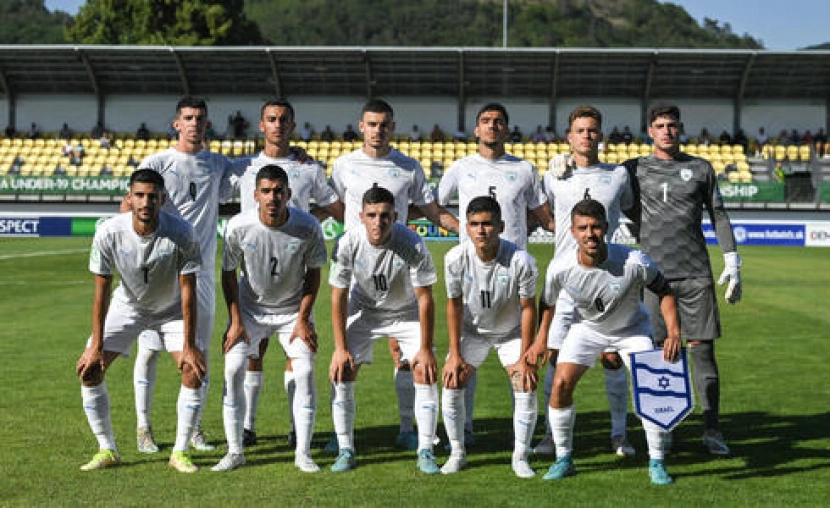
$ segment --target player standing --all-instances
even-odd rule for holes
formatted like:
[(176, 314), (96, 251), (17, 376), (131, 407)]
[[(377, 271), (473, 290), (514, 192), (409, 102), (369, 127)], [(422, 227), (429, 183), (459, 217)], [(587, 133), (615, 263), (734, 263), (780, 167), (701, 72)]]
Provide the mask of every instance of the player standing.
[[(720, 247), (724, 254), (725, 267), (718, 284), (728, 283), (725, 298), (728, 303), (737, 303), (742, 295), (740, 271), (741, 263), (730, 221), (724, 206), (713, 168), (709, 161), (680, 152), (680, 109), (673, 105), (657, 105), (650, 110), (648, 133), (654, 140), (654, 154), (629, 161), (625, 164), (634, 176), (635, 209), (631, 215), (639, 229), (640, 242), (644, 252), (657, 262), (668, 279), (678, 300), (682, 336), (686, 338), (694, 365), (693, 378), (703, 411), (704, 427), (703, 444), (713, 455), (729, 455), (730, 450), (719, 429), (720, 377), (715, 355), (714, 341), (721, 335), (720, 319), (708, 251), (701, 227), (703, 208), (707, 210)], [(646, 293), (645, 300), (650, 310), (658, 343), (666, 336), (665, 325), (656, 313), (657, 299), (652, 293)]]
[[(196, 333), (207, 366), (209, 349), (213, 332), (215, 309), (215, 263), (219, 204), (228, 200), (232, 195), (232, 164), (224, 156), (204, 150), (204, 138), (207, 122), (207, 106), (203, 98), (185, 97), (178, 101), (173, 126), (179, 136), (175, 146), (147, 157), (139, 165), (139, 169), (151, 169), (161, 174), (164, 179), (168, 198), (166, 205), (168, 211), (179, 215), (193, 226), (198, 237), (202, 258), (202, 270), (197, 274), (198, 314)], [(154, 335), (142, 334), (139, 338), (134, 373), (137, 421), (137, 438), (139, 452), (154, 453), (158, 451), (152, 431), (151, 416), (152, 399), (156, 375), (156, 366), (161, 345)], [(206, 442), (202, 430), (198, 428), (193, 436), (193, 448), (202, 451), (209, 451), (215, 448)], [(202, 410), (206, 402), (209, 379), (207, 372), (202, 384)]]
[[(545, 350), (555, 306), (548, 302), (557, 302), (562, 290), (569, 294), (581, 319), (571, 325), (560, 351), (550, 400), (549, 417), (556, 449), (556, 460), (545, 476), (545, 480), (561, 479), (575, 474), (572, 456), (574, 422), (576, 413), (572, 395), (579, 380), (606, 348), (619, 350), (626, 365), (630, 368), (629, 354), (653, 349), (651, 322), (640, 295), (646, 286), (652, 290), (660, 301), (659, 306), (667, 324), (667, 336), (664, 345), (664, 360), (674, 361), (678, 358), (681, 346), (675, 299), (667, 281), (649, 258), (638, 250), (620, 245), (606, 243), (608, 225), (604, 208), (598, 201), (588, 199), (578, 202), (571, 214), (571, 231), (579, 247), (572, 255), (552, 260), (547, 270), (542, 299), (542, 317), (535, 344), (526, 355), (528, 361), (533, 361)], [(673, 483), (664, 465), (664, 443), (667, 433), (649, 420), (641, 419), (646, 435), (650, 459), (649, 472), (652, 483), (662, 485)]]
[[(243, 419), (246, 403), (244, 384), (245, 368), (248, 358), (257, 356), (261, 350), (260, 342), (276, 333), (286, 355), (292, 362), (295, 390), (291, 411), (296, 425), (295, 465), (304, 472), (320, 471), (309, 454), (316, 412), (316, 389), (314, 379), (314, 364), (317, 342), (312, 313), (320, 282), (320, 268), (326, 263), (326, 249), (319, 223), (312, 215), (287, 205), (292, 194), (287, 173), (280, 166), (268, 165), (258, 170), (254, 195), (258, 208), (241, 213), (230, 220), (226, 228), (222, 266), (222, 286), (231, 319), (223, 344), (225, 354), (225, 387), (223, 405), (223, 415), (228, 443), (228, 453), (212, 470), (217, 471), (231, 470), (245, 463), (243, 448)], [(238, 267), (243, 268), (238, 283), (236, 272)]]
[(364, 192), (361, 216), (362, 226), (349, 229), (339, 238), (333, 254), (329, 281), (332, 287), (332, 322), (335, 346), (330, 367), (330, 378), (334, 386), (332, 416), (340, 450), (337, 458), (331, 469), (335, 472), (349, 471), (355, 467), (354, 427), (355, 413), (354, 385), (361, 365), (371, 363), (373, 341), (383, 337), (396, 337), (401, 348), (403, 357), (412, 367), (415, 391), (415, 414), (418, 430), (418, 468), (426, 474), (439, 473), (432, 450), (436, 431), (438, 407), (437, 368), (433, 349), (434, 317), (434, 304), (431, 287), (438, 280), (430, 253), (421, 237), (396, 220), (394, 195), (386, 189), (376, 186)]
[[(363, 205), (362, 200), (365, 192), (374, 186), (380, 186), (391, 192), (394, 197), (397, 221), (406, 222), (410, 203), (433, 223), (453, 232), (458, 232), (458, 220), (443, 208), (438, 206), (428, 185), (424, 171), (417, 160), (408, 157), (392, 147), (390, 143), (395, 129), (393, 109), (386, 101), (374, 99), (367, 102), (362, 109), (359, 128), (364, 138), (362, 147), (337, 159), (334, 164), (331, 179), (335, 191), (345, 206), (344, 219), (345, 231), (361, 225), (360, 215)], [(402, 361), (398, 346), (393, 344), (395, 367), (395, 385), (399, 401), (400, 431), (396, 439), (397, 446), (413, 450), (417, 449), (418, 439), (413, 426), (414, 411), (413, 407), (414, 393), (411, 366)]]
[[(441, 205), (446, 206), (454, 196), (458, 194), (459, 210), (465, 210), (471, 200), (478, 196), (489, 195), (495, 198), (501, 206), (505, 227), (501, 237), (526, 250), (528, 235), (528, 211), (543, 228), (554, 232), (555, 224), (537, 170), (530, 162), (506, 153), (505, 144), (510, 136), (508, 112), (502, 104), (490, 103), (482, 107), (477, 114), (474, 132), (478, 140), (478, 153), (457, 160), (446, 171), (439, 184), (438, 199)], [(474, 442), (472, 419), (477, 376), (473, 375), (466, 383), (466, 405), (465, 442), (470, 447)], [(467, 236), (462, 213), (459, 235), (462, 242)]]
[[(607, 211), (608, 227), (606, 241), (611, 241), (619, 226), (621, 211), (630, 209), (633, 204), (633, 192), (626, 169), (622, 166), (599, 163), (599, 143), (602, 137), (602, 115), (596, 108), (589, 106), (577, 106), (569, 116), (569, 128), (567, 136), (570, 147), (570, 156), (557, 155), (551, 162), (550, 168), (543, 178), (543, 187), (554, 214), (556, 225), (554, 259), (572, 258), (577, 246), (570, 229), (571, 211), (578, 201), (589, 197), (601, 203)], [(626, 424), (628, 405), (628, 380), (622, 362), (616, 352), (604, 352), (602, 359), (612, 422), (611, 439), (612, 451), (621, 456), (632, 455), (636, 452), (626, 438)], [(565, 291), (556, 302), (556, 314), (553, 321), (547, 347), (552, 353), (545, 380), (546, 400), (550, 398), (557, 354), (574, 318), (574, 305)], [(546, 438), (534, 448), (535, 453), (553, 454), (554, 449), (549, 426), (546, 426)]]
[[(296, 128), (295, 111), (291, 103), (283, 99), (273, 99), (264, 103), (261, 109), (259, 128), (264, 138), (264, 149), (257, 155), (238, 159), (234, 164), (236, 174), (240, 174), (238, 183), (240, 194), (241, 211), (244, 213), (258, 207), (254, 194), (258, 172), (263, 166), (274, 165), (281, 167), (288, 175), (291, 194), (289, 206), (310, 213), (321, 219), (328, 215), (339, 221), (343, 221), (343, 206), (327, 182), (324, 168), (314, 160), (300, 161), (289, 144)], [(263, 360), (269, 342), (267, 337), (261, 341), (258, 357), (250, 357), (244, 381), (246, 405), (244, 421), (244, 445), (249, 446), (256, 444), (256, 416), (261, 389), (264, 383)], [(293, 415), (291, 411), (296, 386), (290, 360), (288, 360), (284, 377), (284, 385), (288, 398), (288, 405), (292, 420), (289, 442), (293, 442), (295, 437)], [(311, 200), (316, 204), (315, 210), (311, 210)]]
[[(198, 469), (187, 455), (188, 445), (197, 420), (201, 404), (200, 389), (206, 366), (195, 331), (197, 314), (196, 274), (200, 271), (200, 252), (193, 228), (183, 220), (160, 210), (165, 198), (163, 179), (159, 174), (148, 170), (138, 170), (131, 175), (126, 200), (131, 212), (120, 214), (104, 222), (96, 231), (91, 251), (89, 268), (95, 275), (95, 291), (92, 316), (92, 334), (85, 350), (77, 362), (77, 373), (81, 379), (83, 404), (90, 427), (99, 444), (99, 449), (90, 462), (80, 468), (85, 471), (111, 467), (120, 463), (110, 416), (110, 399), (104, 379), (106, 370), (121, 355), (128, 355), (132, 344), (143, 330), (150, 329), (159, 333), (162, 347), (172, 355), (180, 369), (182, 382), (177, 406), (178, 420), (175, 444), (168, 463), (179, 472), (192, 473)], [(121, 281), (110, 298), (113, 275), (117, 270)]]
[(528, 463), (528, 453), (537, 417), (536, 369), (525, 363), (524, 354), (533, 342), (536, 320), (535, 296), (538, 271), (535, 259), (524, 250), (499, 236), (504, 227), (498, 202), (489, 195), (471, 199), (466, 210), (467, 240), (450, 250), (445, 257), (445, 281), (447, 288), (447, 317), (449, 336), (449, 353), (443, 371), (443, 386), (442, 413), (451, 448), (451, 456), (440, 471), (445, 474), (457, 473), (466, 463), (464, 436), (465, 417), (464, 396), (466, 379), (486, 360), (491, 348), (495, 350), (512, 383), (514, 402), (513, 426), (515, 439), (511, 466), (519, 478), (530, 478), (536, 474)]

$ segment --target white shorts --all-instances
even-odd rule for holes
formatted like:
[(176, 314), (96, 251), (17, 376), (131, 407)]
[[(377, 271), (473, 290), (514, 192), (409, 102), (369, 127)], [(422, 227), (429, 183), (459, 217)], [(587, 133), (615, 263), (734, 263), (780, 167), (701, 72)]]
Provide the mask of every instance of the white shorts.
[[(213, 276), (208, 276), (206, 271), (197, 273), (197, 302), (196, 339), (197, 347), (204, 352), (208, 351), (212, 340), (215, 317), (215, 281)], [(141, 348), (153, 351), (168, 351), (159, 335), (152, 330), (139, 334), (139, 343)]]
[[(180, 307), (176, 307), (168, 313), (152, 315), (138, 313), (135, 308), (116, 301), (111, 301), (104, 324), (103, 339), (103, 350), (119, 353), (124, 356), (129, 356), (131, 347), (139, 335), (153, 335), (156, 339), (157, 351), (179, 352), (183, 350), (184, 344), (184, 326)], [(86, 344), (88, 348), (91, 343), (91, 336)], [(141, 333), (145, 330), (150, 330), (151, 334)]]
[(348, 315), (345, 332), (347, 348), (353, 357), (355, 364), (371, 364), (373, 357), (373, 346), (375, 340), (386, 337), (397, 339), (401, 349), (401, 359), (411, 362), (420, 349), (421, 345), (421, 325), (418, 319), (417, 312), (404, 315), (384, 316), (374, 312), (362, 310), (355, 310)]
[(281, 345), (287, 357), (292, 358), (314, 358), (315, 353), (311, 351), (303, 340), (296, 338), (290, 342), (292, 333), (296, 325), (299, 314), (298, 312), (285, 314), (271, 314), (253, 313), (242, 309), (242, 315), (243, 325), (250, 340), (250, 344), (238, 343), (231, 349), (230, 353), (244, 353), (250, 358), (259, 358), (260, 342), (271, 337), (272, 335), (277, 334)]
[(501, 363), (504, 367), (515, 364), (519, 359), (521, 351), (521, 337), (520, 332), (516, 335), (512, 334), (499, 337), (483, 335), (470, 330), (462, 330), (460, 342), (460, 352), (465, 361), (477, 369), (486, 359), (492, 349), (496, 350)]
[(609, 349), (620, 352), (623, 360), (628, 368), (630, 360), (629, 353), (653, 350), (654, 346), (651, 337), (644, 335), (635, 335), (622, 337), (606, 335), (586, 327), (583, 323), (575, 323), (571, 328), (558, 356), (557, 363), (572, 363), (592, 367), (600, 353)]

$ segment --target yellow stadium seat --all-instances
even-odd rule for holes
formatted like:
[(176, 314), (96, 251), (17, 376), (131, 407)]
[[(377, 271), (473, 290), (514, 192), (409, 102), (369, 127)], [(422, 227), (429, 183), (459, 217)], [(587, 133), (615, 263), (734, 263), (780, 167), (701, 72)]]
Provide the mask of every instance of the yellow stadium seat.
[(753, 179), (753, 176), (751, 172), (747, 171), (740, 171), (738, 172), (740, 179), (741, 183), (752, 183)]
[(728, 179), (729, 183), (740, 183), (740, 175), (736, 172), (731, 172), (729, 173), (728, 174)]

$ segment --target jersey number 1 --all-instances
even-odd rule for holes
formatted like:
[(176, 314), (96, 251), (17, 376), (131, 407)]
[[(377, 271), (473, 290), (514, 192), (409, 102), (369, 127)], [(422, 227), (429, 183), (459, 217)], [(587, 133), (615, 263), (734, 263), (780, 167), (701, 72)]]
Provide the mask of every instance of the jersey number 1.
[(373, 275), (374, 284), (377, 291), (388, 291), (388, 286), (386, 276), (383, 274)]

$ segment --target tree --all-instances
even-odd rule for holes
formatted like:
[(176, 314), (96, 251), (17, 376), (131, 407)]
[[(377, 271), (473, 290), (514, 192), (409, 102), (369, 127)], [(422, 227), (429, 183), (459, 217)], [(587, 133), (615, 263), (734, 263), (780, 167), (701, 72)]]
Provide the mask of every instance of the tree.
[(259, 44), (263, 41), (256, 23), (248, 20), (244, 12), (244, 0), (88, 0), (76, 16), (73, 24), (65, 30), (66, 38), (69, 42), (88, 44), (176, 45), (181, 46), (208, 45), (240, 45)]
[(5, 0), (0, 3), (0, 44), (55, 44), (64, 42), (63, 31), (64, 26), (70, 22), (71, 18), (68, 14), (61, 12), (50, 13), (44, 6), (43, 0)]

